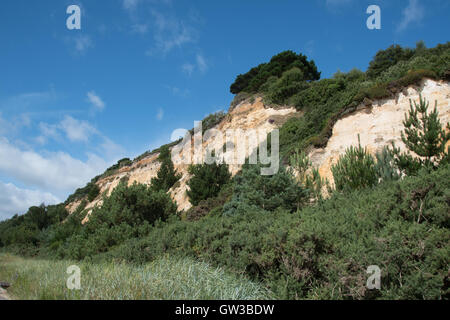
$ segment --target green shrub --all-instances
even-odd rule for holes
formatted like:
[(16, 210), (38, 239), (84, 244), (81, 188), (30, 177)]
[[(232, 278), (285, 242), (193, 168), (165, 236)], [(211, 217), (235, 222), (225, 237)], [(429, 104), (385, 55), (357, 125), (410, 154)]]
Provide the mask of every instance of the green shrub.
[(200, 201), (215, 197), (218, 195), (223, 185), (225, 185), (230, 179), (231, 175), (228, 170), (228, 165), (221, 163), (219, 164), (215, 162), (211, 164), (191, 165), (188, 170), (192, 176), (187, 183), (189, 190), (186, 191), (190, 201), (194, 206), (198, 205)]
[(336, 189), (339, 191), (343, 191), (356, 190), (373, 186), (377, 183), (377, 177), (374, 158), (368, 152), (368, 151), (359, 144), (357, 147), (352, 146), (346, 150), (344, 155), (340, 157), (337, 163), (330, 168), (332, 172)]
[(217, 197), (209, 198), (205, 200), (201, 200), (197, 205), (192, 207), (186, 212), (185, 216), (188, 221), (196, 221), (209, 214), (212, 214), (217, 211), (219, 211), (221, 215), (223, 206), (226, 202), (230, 201), (233, 193), (233, 183), (229, 183), (224, 185), (220, 191)]
[(241, 173), (234, 178), (234, 186), (232, 200), (224, 205), (223, 213), (227, 215), (242, 214), (250, 210), (273, 211), (280, 208), (293, 212), (299, 208), (304, 203), (306, 196), (305, 191), (297, 184), (292, 175), (286, 171), (283, 167), (275, 174), (270, 176), (265, 176), (261, 175), (260, 165), (245, 165)]
[(151, 179), (151, 188), (156, 191), (162, 191), (166, 192), (181, 178), (181, 174), (177, 174), (174, 167), (173, 163), (171, 159), (171, 154), (169, 149), (167, 146), (163, 146), (160, 150), (160, 153), (157, 160), (161, 162), (161, 165), (157, 173), (156, 177)]
[(399, 88), (403, 88), (414, 84), (417, 84), (424, 79), (428, 78), (429, 79), (438, 79), (438, 77), (434, 71), (428, 70), (421, 70), (423, 69), (419, 70), (410, 71), (403, 77), (390, 83), (389, 87)]
[(320, 72), (317, 71), (317, 68), (313, 60), (308, 62), (306, 56), (290, 51), (285, 51), (271, 58), (270, 63), (263, 63), (244, 74), (239, 75), (230, 87), (230, 93), (237, 94), (241, 92), (254, 93), (260, 92), (260, 88), (264, 85), (269, 78), (273, 76), (277, 77), (281, 77), (284, 72), (290, 70), (295, 67), (302, 71), (302, 81), (318, 80), (320, 77)]
[[(449, 228), (450, 166), (444, 166), (433, 172), (421, 171), (417, 177), (408, 177), (403, 180), (385, 182), (370, 190), (366, 189), (334, 194), (331, 198), (312, 206), (303, 207), (298, 213), (293, 214), (288, 211), (277, 210), (269, 214), (263, 214), (261, 209), (251, 208), (243, 214), (219, 216), (211, 215), (194, 222), (181, 221), (176, 219), (156, 225), (145, 238), (129, 240), (122, 245), (111, 250), (101, 258), (108, 260), (126, 257), (127, 261), (140, 263), (153, 260), (164, 254), (176, 253), (201, 259), (215, 266), (225, 266), (237, 273), (243, 273), (255, 280), (260, 281), (274, 292), (279, 299), (434, 299), (449, 298), (448, 279), (448, 263), (450, 234)], [(367, 268), (371, 265), (378, 265), (381, 270), (381, 289), (374, 291), (366, 288)]]
[[(413, 156), (409, 153), (401, 153), (399, 148), (396, 148), (394, 143), (392, 151), (395, 156), (396, 165), (404, 172), (409, 175), (414, 174), (423, 166), (431, 167), (435, 167), (441, 163), (445, 163), (448, 156), (449, 151), (444, 149), (450, 138), (450, 133), (446, 133), (444, 128), (441, 124), (437, 107), (437, 102), (436, 100), (434, 110), (428, 113), (429, 104), (420, 94), (419, 104), (410, 100), (410, 109), (403, 122), (405, 129), (401, 134), (403, 142), (409, 151), (415, 153), (419, 158)], [(450, 124), (447, 122), (447, 128), (450, 128)]]
[(89, 221), (80, 228), (76, 227), (76, 220), (74, 227), (67, 227), (63, 226), (55, 228), (54, 232), (60, 232), (64, 235), (71, 231), (73, 232), (67, 238), (58, 236), (52, 237), (48, 242), (55, 242), (55, 240), (60, 240), (63, 242), (58, 244), (58, 256), (66, 258), (79, 259), (93, 256), (99, 253), (108, 251), (110, 248), (121, 243), (127, 239), (142, 236), (147, 234), (151, 226), (157, 221), (162, 220), (167, 220), (169, 216), (176, 213), (177, 207), (168, 194), (163, 191), (155, 191), (150, 187), (145, 185), (133, 183), (130, 187), (121, 182), (112, 192), (110, 196), (103, 199), (103, 203), (101, 207), (95, 207), (89, 217)]
[(100, 192), (100, 188), (95, 184), (92, 184), (89, 190), (88, 195), (88, 201), (91, 202), (98, 196)]
[(370, 63), (367, 72), (368, 76), (373, 79), (377, 77), (384, 71), (402, 61), (406, 61), (413, 57), (414, 53), (414, 49), (404, 48), (398, 45), (393, 45), (385, 50), (378, 51), (374, 58)]

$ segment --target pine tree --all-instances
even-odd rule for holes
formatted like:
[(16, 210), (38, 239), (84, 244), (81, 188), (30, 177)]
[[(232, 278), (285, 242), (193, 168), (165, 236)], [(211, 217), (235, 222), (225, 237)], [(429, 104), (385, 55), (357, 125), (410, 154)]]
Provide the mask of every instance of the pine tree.
[(362, 147), (359, 141), (359, 134), (358, 137), (358, 147), (351, 146), (351, 147), (347, 149), (345, 153), (331, 169), (334, 179), (336, 190), (341, 191), (345, 191), (359, 189), (374, 186), (378, 180), (375, 165), (375, 161), (373, 157), (366, 149)]
[(181, 178), (181, 174), (177, 174), (174, 168), (173, 162), (172, 162), (169, 148), (166, 146), (162, 146), (160, 152), (158, 159), (161, 163), (161, 165), (156, 177), (151, 179), (151, 185), (153, 190), (158, 191), (162, 191), (166, 192)]
[[(429, 102), (420, 95), (419, 104), (410, 100), (410, 110), (405, 116), (403, 123), (405, 129), (401, 134), (402, 141), (410, 152), (414, 152), (420, 158), (415, 158), (409, 153), (400, 153), (400, 149), (393, 144), (393, 152), (395, 156), (395, 160), (398, 167), (408, 175), (416, 173), (422, 166), (435, 167), (448, 158), (448, 149), (446, 152), (445, 147), (450, 138), (450, 133), (446, 133), (440, 122), (439, 115), (437, 108), (437, 101), (435, 101), (435, 106), (432, 112), (428, 113)], [(448, 130), (450, 130), (450, 124), (447, 123)]]
[(212, 163), (214, 164), (191, 165), (188, 170), (192, 176), (187, 184), (190, 190), (185, 191), (186, 192), (192, 205), (197, 205), (201, 200), (205, 200), (209, 198), (216, 197), (219, 193), (223, 185), (227, 183), (230, 180), (231, 176), (228, 169), (228, 165), (221, 163)]

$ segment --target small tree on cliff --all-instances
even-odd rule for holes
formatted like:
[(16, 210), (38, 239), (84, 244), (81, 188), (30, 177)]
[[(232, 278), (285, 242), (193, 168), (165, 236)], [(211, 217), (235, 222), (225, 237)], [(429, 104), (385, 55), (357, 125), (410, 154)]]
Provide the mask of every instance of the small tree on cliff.
[(213, 164), (190, 165), (189, 172), (192, 176), (192, 177), (187, 184), (190, 188), (186, 192), (192, 205), (197, 205), (202, 200), (215, 197), (218, 195), (223, 185), (230, 181), (231, 175), (229, 172), (227, 164), (214, 162)]
[[(400, 153), (400, 149), (393, 144), (393, 152), (395, 156), (395, 162), (400, 169), (408, 175), (416, 173), (422, 166), (435, 167), (448, 159), (448, 149), (445, 151), (445, 147), (450, 138), (450, 132), (446, 133), (439, 119), (439, 114), (437, 110), (437, 100), (435, 106), (432, 112), (428, 113), (429, 102), (420, 95), (419, 104), (410, 100), (410, 109), (403, 122), (405, 129), (401, 134), (402, 141), (410, 152), (407, 153)], [(412, 157), (410, 153), (413, 152), (421, 158)], [(447, 129), (450, 130), (450, 124), (447, 122)]]
[(366, 150), (368, 149), (362, 147), (360, 143), (360, 138), (358, 134), (358, 147), (352, 146), (346, 150), (344, 155), (340, 157), (337, 163), (330, 168), (332, 172), (335, 184), (336, 190), (341, 191), (347, 191), (361, 189), (368, 187), (371, 187), (377, 184), (378, 180), (377, 173), (375, 166), (375, 161), (372, 155)]
[(160, 152), (158, 159), (161, 163), (161, 166), (157, 174), (157, 177), (151, 179), (151, 183), (152, 189), (156, 191), (162, 191), (166, 192), (181, 178), (181, 174), (177, 174), (174, 168), (173, 163), (171, 159), (171, 155), (168, 146), (162, 146)]

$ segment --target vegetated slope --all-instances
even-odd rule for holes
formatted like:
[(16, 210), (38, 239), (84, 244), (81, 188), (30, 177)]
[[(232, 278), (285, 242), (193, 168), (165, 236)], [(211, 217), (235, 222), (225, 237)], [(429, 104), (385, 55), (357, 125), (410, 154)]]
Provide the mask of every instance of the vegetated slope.
[[(26, 300), (40, 299), (75, 300), (191, 300), (201, 299), (228, 300), (266, 299), (271, 297), (271, 293), (261, 286), (251, 282), (241, 276), (236, 276), (225, 272), (220, 268), (213, 268), (205, 263), (188, 258), (174, 258), (164, 257), (147, 264), (138, 266), (109, 262), (94, 264), (88, 262), (58, 261), (27, 259), (9, 255), (0, 254), (0, 279), (13, 279), (9, 292), (17, 299)], [(80, 290), (69, 290), (66, 285), (68, 277), (66, 270), (71, 265), (79, 266), (81, 273)]]
[[(33, 207), (23, 216), (17, 216), (0, 224), (0, 246), (6, 250), (23, 254), (99, 262), (123, 260), (139, 264), (154, 261), (168, 253), (184, 257), (194, 257), (238, 274), (246, 274), (254, 280), (263, 282), (278, 298), (349, 299), (391, 298), (396, 299), (436, 299), (449, 297), (449, 178), (449, 155), (434, 143), (431, 149), (440, 151), (439, 156), (429, 155), (437, 161), (419, 162), (413, 158), (400, 165), (388, 157), (376, 161), (360, 147), (357, 152), (365, 162), (345, 156), (336, 181), (351, 182), (336, 190), (331, 189), (327, 200), (309, 190), (311, 186), (297, 178), (284, 166), (273, 176), (260, 176), (258, 164), (229, 169), (235, 174), (231, 180), (225, 179), (219, 190), (180, 215), (166, 190), (154, 190), (155, 185), (130, 184), (127, 173), (139, 172), (138, 163), (159, 166), (159, 159), (168, 149), (145, 154), (132, 161), (125, 159), (70, 197), (66, 203), (78, 208), (70, 216), (63, 206)], [(450, 51), (449, 43), (428, 50), (419, 44), (416, 49), (391, 47), (378, 53), (366, 73), (355, 69), (347, 73), (337, 73), (333, 78), (314, 81), (303, 78), (301, 68), (286, 65), (274, 75), (249, 78), (267, 79), (257, 93), (240, 91), (227, 114), (216, 114), (206, 118), (207, 128), (235, 128), (240, 124), (252, 128), (273, 128), (280, 124), (280, 150), (284, 164), (306, 151), (315, 157), (316, 165), (320, 166), (344, 151), (339, 146), (339, 137), (344, 134), (347, 144), (359, 135), (373, 150), (399, 137), (399, 121), (404, 115), (405, 103), (409, 97), (417, 98), (417, 88), (423, 89), (426, 100), (438, 99), (439, 115), (444, 121), (430, 120), (429, 141), (447, 143), (449, 137), (442, 128), (448, 115)], [(367, 268), (376, 264), (382, 271), (381, 290), (368, 290), (365, 284)], [(185, 175), (170, 191), (173, 197), (183, 196), (182, 188), (189, 176)], [(413, 137), (409, 150), (415, 150), (420, 140)], [(385, 112), (391, 113), (386, 122), (376, 120)], [(370, 183), (355, 178), (355, 173), (370, 178)], [(211, 175), (205, 177), (198, 185), (202, 186), (211, 181)], [(87, 224), (86, 215), (95, 204), (103, 204), (94, 208)], [(149, 177), (140, 179), (136, 174), (136, 181), (149, 183)], [(398, 130), (391, 136), (389, 124)], [(411, 170), (405, 170), (404, 164), (411, 164)], [(279, 109), (280, 104), (294, 106)], [(400, 179), (399, 170), (407, 174)], [(162, 164), (171, 163), (162, 157)], [(322, 148), (322, 154), (313, 148)]]
[(349, 146), (357, 146), (359, 137), (361, 145), (365, 146), (372, 155), (382, 151), (384, 147), (389, 146), (393, 143), (403, 151), (407, 150), (401, 139), (401, 133), (404, 129), (403, 122), (406, 114), (410, 108), (410, 100), (415, 101), (419, 101), (419, 93), (430, 102), (430, 108), (434, 108), (436, 102), (441, 122), (444, 124), (450, 122), (450, 83), (446, 81), (423, 80), (422, 82), (416, 85), (409, 86), (392, 98), (373, 101), (366, 105), (362, 104), (354, 112), (346, 114), (338, 120), (333, 127), (332, 134), (324, 148), (314, 148), (308, 153), (313, 165), (319, 168), (320, 175), (332, 182), (333, 178), (331, 171), (331, 166), (336, 163), (339, 158)]
[[(224, 133), (229, 129), (239, 129), (246, 130), (251, 129), (262, 130), (269, 132), (283, 124), (291, 115), (298, 115), (297, 111), (292, 107), (275, 108), (266, 106), (260, 98), (246, 100), (231, 108), (229, 113), (225, 115), (219, 114), (211, 115), (218, 118), (209, 125), (207, 119), (203, 121), (203, 131), (209, 127), (214, 128)], [(159, 150), (157, 150), (132, 161), (124, 166), (119, 166), (110, 173), (98, 178), (94, 184), (98, 187), (99, 191), (96, 197), (87, 203), (85, 207), (86, 212), (90, 213), (92, 208), (102, 204), (102, 196), (105, 195), (109, 196), (113, 190), (117, 187), (121, 180), (126, 180), (128, 185), (132, 185), (135, 182), (145, 184), (150, 184), (152, 178), (156, 177), (160, 164), (158, 160)], [(176, 202), (180, 211), (189, 209), (191, 205), (186, 195), (186, 184), (190, 176), (188, 172), (189, 164), (179, 164), (175, 163), (175, 169), (181, 174), (181, 178), (177, 184), (169, 191)], [(72, 214), (83, 202), (88, 200), (88, 195), (82, 195), (81, 197), (72, 199), (67, 203), (66, 208)], [(203, 144), (204, 150), (205, 148), (219, 142), (213, 139), (208, 139)], [(234, 174), (240, 169), (240, 165), (230, 166), (230, 171)], [(182, 144), (182, 142), (178, 142), (176, 145)]]
[[(281, 299), (374, 299), (433, 299), (450, 298), (449, 276), (450, 246), (450, 165), (431, 172), (423, 171), (417, 176), (398, 181), (386, 182), (374, 188), (369, 188), (345, 194), (335, 193), (331, 198), (312, 206), (307, 206), (295, 213), (282, 209), (269, 211), (256, 207), (247, 207), (246, 212), (233, 215), (222, 215), (220, 207), (212, 214), (194, 222), (178, 220), (159, 224), (144, 238), (127, 240), (124, 244), (94, 258), (100, 261), (119, 258), (136, 263), (144, 263), (167, 253), (175, 253), (195, 257), (230, 269), (261, 281)], [(376, 264), (381, 270), (381, 290), (370, 290), (366, 287), (367, 267)]]
[[(223, 132), (227, 129), (265, 129), (269, 131), (280, 126), (280, 151), (285, 164), (294, 150), (309, 150), (314, 166), (318, 166), (323, 176), (332, 180), (329, 168), (350, 143), (354, 143), (359, 135), (372, 153), (393, 141), (400, 142), (400, 127), (408, 100), (417, 98), (418, 90), (424, 90), (424, 95), (434, 106), (434, 100), (438, 99), (438, 108), (443, 123), (447, 123), (449, 110), (450, 44), (439, 45), (435, 48), (427, 49), (420, 42), (415, 49), (403, 48), (395, 46), (379, 51), (370, 64), (369, 70), (365, 73), (358, 70), (353, 70), (347, 73), (338, 72), (333, 78), (316, 81), (320, 75), (313, 61), (308, 62), (306, 57), (287, 51), (275, 56), (269, 63), (261, 65), (238, 77), (229, 90), (237, 94), (228, 114), (213, 114), (204, 120), (203, 129), (214, 127)], [(93, 207), (102, 205), (102, 195), (109, 195), (122, 179), (130, 185), (135, 182), (149, 184), (159, 169), (158, 150), (144, 154), (133, 161), (125, 159), (91, 182), (86, 188), (79, 190), (66, 201), (66, 208), (70, 213), (85, 207), (85, 212), (90, 213)], [(174, 185), (170, 192), (180, 211), (189, 209), (191, 205), (186, 195), (186, 183), (190, 177), (187, 165), (175, 165), (176, 169), (182, 176), (179, 182)], [(241, 166), (231, 166), (230, 170), (234, 175)], [(99, 189), (92, 198), (88, 194), (91, 189)], [(343, 131), (345, 127), (345, 137), (339, 147)], [(330, 138), (332, 138), (330, 147), (324, 150)], [(170, 143), (171, 148), (181, 142)], [(213, 142), (205, 141), (204, 146)], [(364, 116), (370, 112), (373, 116)], [(392, 131), (385, 129), (392, 127)]]

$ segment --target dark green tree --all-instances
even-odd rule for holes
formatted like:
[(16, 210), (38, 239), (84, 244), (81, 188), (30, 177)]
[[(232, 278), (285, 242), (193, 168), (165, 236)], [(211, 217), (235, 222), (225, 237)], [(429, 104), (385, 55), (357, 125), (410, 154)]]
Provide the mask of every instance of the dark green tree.
[(378, 51), (374, 58), (370, 63), (367, 72), (368, 77), (373, 79), (379, 76), (380, 74), (396, 64), (401, 61), (409, 60), (414, 55), (415, 51), (412, 49), (407, 48), (403, 48), (398, 45), (393, 45), (385, 50)]
[(231, 175), (226, 164), (222, 163), (216, 163), (211, 164), (191, 165), (188, 170), (192, 176), (187, 184), (189, 188), (186, 192), (192, 205), (197, 205), (201, 200), (205, 200), (209, 198), (216, 197), (219, 193), (223, 185), (225, 185), (230, 179)]
[[(376, 185), (378, 180), (375, 165), (375, 161), (372, 155), (358, 143), (358, 147), (352, 146), (346, 150), (344, 155), (340, 157), (337, 163), (330, 168), (332, 172), (336, 189), (339, 191), (347, 191), (360, 189)], [(359, 142), (359, 135), (358, 140)]]
[(298, 68), (301, 72), (301, 79), (297, 79), (297, 81), (311, 81), (320, 79), (320, 73), (318, 71), (314, 61), (308, 61), (306, 56), (302, 54), (297, 54), (294, 52), (289, 50), (280, 53), (272, 58), (269, 63), (263, 63), (244, 74), (239, 75), (231, 86), (229, 91), (234, 94), (237, 94), (241, 92), (255, 93), (260, 92), (262, 87), (270, 77), (281, 77), (284, 72), (292, 69), (293, 68)]
[[(450, 138), (450, 132), (446, 133), (440, 121), (437, 109), (437, 102), (436, 100), (434, 110), (428, 113), (429, 102), (420, 95), (418, 105), (414, 100), (414, 104), (410, 99), (410, 109), (403, 122), (405, 128), (400, 135), (409, 152), (405, 153), (401, 153), (399, 148), (396, 148), (394, 144), (392, 145), (396, 163), (399, 168), (408, 175), (416, 173), (422, 166), (435, 167), (448, 159), (448, 149), (445, 150), (446, 145)], [(420, 157), (412, 157), (411, 152), (415, 154)], [(448, 130), (450, 130), (450, 124), (447, 123)]]
[(281, 208), (293, 212), (300, 208), (307, 198), (306, 190), (299, 185), (295, 180), (292, 174), (283, 167), (275, 174), (270, 176), (261, 175), (261, 167), (258, 165), (247, 165), (243, 167), (242, 172), (235, 177), (232, 200), (225, 204), (223, 211), (225, 215), (233, 215), (237, 213), (245, 213), (255, 208), (260, 210), (271, 211)]
[(160, 169), (158, 170), (157, 177), (151, 179), (151, 186), (153, 190), (158, 191), (162, 191), (166, 192), (181, 178), (181, 174), (177, 174), (174, 168), (173, 161), (172, 163), (170, 150), (167, 145), (160, 148), (160, 153), (158, 159), (161, 163)]
[(91, 183), (89, 188), (88, 197), (89, 202), (91, 202), (98, 196), (100, 192), (100, 188), (95, 183)]

